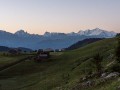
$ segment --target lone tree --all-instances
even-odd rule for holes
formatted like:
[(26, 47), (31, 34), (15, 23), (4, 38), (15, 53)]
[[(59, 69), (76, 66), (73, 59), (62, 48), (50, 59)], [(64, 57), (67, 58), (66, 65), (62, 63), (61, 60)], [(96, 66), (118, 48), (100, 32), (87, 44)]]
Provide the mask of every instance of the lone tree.
[(100, 76), (102, 72), (102, 65), (103, 57), (99, 54), (101, 53), (97, 53), (97, 54), (93, 56), (93, 60), (92, 61), (96, 67), (98, 75), (99, 76)]
[(115, 53), (116, 55), (116, 59), (120, 64), (120, 34), (117, 34), (116, 38), (117, 36), (117, 43), (118, 41), (117, 46)]

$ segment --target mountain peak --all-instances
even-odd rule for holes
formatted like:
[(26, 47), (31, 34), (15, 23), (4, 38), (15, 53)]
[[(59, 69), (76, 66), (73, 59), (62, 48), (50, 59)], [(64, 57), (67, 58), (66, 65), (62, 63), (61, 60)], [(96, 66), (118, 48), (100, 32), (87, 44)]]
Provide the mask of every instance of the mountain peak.
[(15, 32), (15, 35), (20, 36), (24, 36), (25, 37), (29, 35), (29, 33), (28, 33), (21, 29), (22, 30), (17, 30), (19, 31)]
[(21, 30), (16, 31), (15, 34), (20, 33), (27, 33), (25, 31), (21, 29)]
[(98, 36), (99, 35), (105, 37), (113, 37), (117, 34), (116, 33), (112, 31), (112, 32), (100, 29), (101, 28), (96, 28), (91, 30), (89, 29), (84, 31), (80, 30), (78, 33), (79, 35), (90, 36)]
[(95, 28), (95, 30), (102, 30), (99, 28)]
[(48, 37), (49, 35), (50, 37), (51, 33), (46, 31), (44, 34), (44, 36)]

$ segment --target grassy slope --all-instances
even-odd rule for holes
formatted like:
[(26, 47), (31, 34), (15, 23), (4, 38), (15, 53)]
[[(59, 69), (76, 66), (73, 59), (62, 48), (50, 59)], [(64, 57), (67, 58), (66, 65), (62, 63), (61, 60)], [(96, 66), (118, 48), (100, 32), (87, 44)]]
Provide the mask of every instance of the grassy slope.
[(21, 59), (22, 59), (28, 56), (29, 55), (19, 55), (13, 56), (7, 55), (9, 56), (4, 56), (3, 53), (0, 53), (0, 68), (4, 66), (12, 63), (20, 60)]
[[(8, 76), (12, 78), (5, 78), (0, 80), (0, 85), (2, 89), (9, 90), (19, 90), (17, 89), (24, 90), (59, 90), (61, 87), (67, 90), (68, 90), (71, 88), (79, 81), (80, 77), (84, 76), (90, 69), (89, 66), (91, 65), (92, 68), (91, 62), (90, 64), (90, 59), (93, 55), (99, 51), (103, 52), (101, 53), (104, 57), (104, 61), (103, 63), (104, 67), (107, 67), (105, 66), (114, 60), (114, 59), (111, 58), (114, 52), (114, 48), (116, 44), (116, 40), (114, 39), (107, 39), (105, 40), (104, 40), (94, 43), (73, 51), (65, 52), (64, 53), (57, 56), (52, 57), (48, 62), (36, 63), (32, 61), (26, 61), (16, 65), (8, 69), (1, 72), (0, 73), (1, 76)], [(104, 90), (100, 87), (98, 87), (97, 90)], [(111, 85), (116, 85), (115, 82), (112, 82)], [(109, 86), (108, 88), (107, 86), (105, 90), (109, 90)]]

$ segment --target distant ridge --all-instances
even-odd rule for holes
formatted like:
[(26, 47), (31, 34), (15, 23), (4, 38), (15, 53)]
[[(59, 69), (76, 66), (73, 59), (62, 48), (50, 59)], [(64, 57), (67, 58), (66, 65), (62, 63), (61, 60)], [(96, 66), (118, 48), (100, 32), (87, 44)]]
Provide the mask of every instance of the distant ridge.
[(24, 31), (25, 30), (18, 30), (18, 31), (14, 33), (10, 33), (2, 30), (0, 30), (0, 46), (14, 47), (17, 48), (15, 47), (20, 47), (29, 48), (34, 50), (39, 49), (47, 49), (45, 48), (59, 49), (66, 48), (70, 46), (79, 41), (89, 38), (111, 38), (115, 36), (116, 34), (115, 32), (111, 31), (102, 30), (98, 28), (92, 30), (88, 30), (82, 31), (82, 30), (77, 33), (73, 32), (69, 33), (65, 33), (49, 32), (45, 32), (45, 34), (44, 35), (32, 34), (29, 33)]
[(81, 41), (79, 41), (76, 43), (65, 49), (68, 50), (72, 50), (77, 49), (84, 46), (97, 41), (105, 39), (103, 38), (88, 38), (90, 39), (85, 39)]
[(19, 49), (24, 52), (25, 50), (25, 52), (29, 52), (34, 51), (32, 49), (21, 47), (16, 48), (12, 48), (4, 46), (0, 46), (0, 52), (6, 52), (10, 50), (11, 49)]
[(0, 46), (0, 51), (4, 52), (5, 51), (9, 51), (11, 49), (8, 47), (4, 46)]

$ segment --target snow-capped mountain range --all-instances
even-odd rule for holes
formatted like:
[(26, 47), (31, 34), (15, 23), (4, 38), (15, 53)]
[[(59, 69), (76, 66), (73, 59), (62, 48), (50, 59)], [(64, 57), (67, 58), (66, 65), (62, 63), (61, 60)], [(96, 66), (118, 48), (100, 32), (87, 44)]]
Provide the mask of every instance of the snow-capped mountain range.
[(105, 37), (112, 37), (116, 35), (116, 33), (112, 31), (108, 32), (109, 31), (102, 30), (98, 28), (95, 28), (97, 29), (83, 31), (79, 31), (78, 34), (81, 35), (89, 36), (98, 35)]
[(68, 47), (73, 44), (84, 39), (89, 38), (111, 38), (115, 36), (116, 34), (115, 32), (111, 31), (102, 30), (98, 28), (91, 30), (87, 30), (83, 31), (81, 30), (77, 33), (73, 32), (69, 33), (65, 33), (49, 32), (45, 32), (44, 35), (32, 34), (30, 34), (24, 31), (25, 30), (20, 30), (14, 33), (7, 32), (2, 30), (0, 30), (0, 46), (17, 47), (24, 47), (32, 49), (43, 49), (48, 48), (59, 49)]

